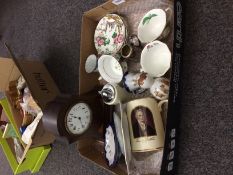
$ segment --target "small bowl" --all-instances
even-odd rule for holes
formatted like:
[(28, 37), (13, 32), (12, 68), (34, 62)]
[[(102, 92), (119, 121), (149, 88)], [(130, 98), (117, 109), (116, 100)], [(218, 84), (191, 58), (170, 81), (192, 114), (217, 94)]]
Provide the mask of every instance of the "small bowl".
[(164, 10), (160, 9), (153, 9), (146, 13), (142, 19), (141, 20), (138, 27), (138, 36), (139, 40), (143, 43), (148, 43), (153, 41), (157, 39), (162, 33), (166, 25), (166, 14)]
[(169, 49), (166, 44), (156, 40), (146, 45), (143, 50), (141, 54), (141, 58), (140, 62), (142, 69), (142, 71), (148, 73), (150, 76), (155, 77), (160, 77), (162, 76), (169, 70), (171, 61), (171, 53)]
[(118, 83), (122, 80), (123, 76), (123, 70), (120, 63), (112, 56), (110, 55), (102, 55), (98, 60), (98, 70), (100, 74), (103, 79), (110, 83)]

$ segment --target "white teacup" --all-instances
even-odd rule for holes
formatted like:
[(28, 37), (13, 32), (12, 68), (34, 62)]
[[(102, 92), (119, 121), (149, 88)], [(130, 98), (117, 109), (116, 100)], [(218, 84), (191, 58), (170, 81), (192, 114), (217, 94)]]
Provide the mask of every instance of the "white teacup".
[(165, 78), (159, 77), (161, 78), (156, 78), (153, 84), (150, 88), (150, 93), (158, 100), (163, 100), (168, 99), (169, 93), (169, 80)]
[(113, 56), (109, 55), (103, 55), (99, 58), (98, 63), (98, 70), (100, 74), (103, 79), (110, 83), (118, 83), (122, 80), (123, 76), (123, 72), (122, 68), (120, 64)]
[(155, 77), (160, 77), (162, 76), (169, 70), (171, 61), (171, 53), (167, 45), (164, 43), (156, 40), (146, 45), (143, 50), (141, 54), (141, 58), (140, 62), (142, 69), (142, 71), (148, 73), (150, 76)]

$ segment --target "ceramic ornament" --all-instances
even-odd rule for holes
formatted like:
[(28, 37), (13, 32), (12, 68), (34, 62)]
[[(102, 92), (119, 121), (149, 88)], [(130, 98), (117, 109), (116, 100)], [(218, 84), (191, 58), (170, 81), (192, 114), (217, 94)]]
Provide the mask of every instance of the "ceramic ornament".
[(140, 87), (138, 83), (137, 84), (138, 80), (138, 75), (133, 73), (127, 73), (129, 72), (125, 73), (124, 77), (123, 78), (123, 84), (125, 88), (128, 92), (133, 92), (138, 90), (139, 88), (140, 90)]
[(96, 28), (94, 36), (94, 43), (98, 54), (103, 55), (103, 54), (110, 55), (115, 55), (121, 48), (125, 42), (127, 37), (126, 34), (127, 36), (126, 26), (125, 26), (123, 21), (120, 16), (119, 16), (115, 14), (108, 14), (100, 20)]
[(137, 36), (138, 35), (131, 35), (129, 38), (129, 42), (132, 46), (137, 47), (139, 47), (141, 45), (139, 40)]
[[(123, 84), (126, 90), (130, 92), (135, 92), (140, 89), (142, 90), (149, 89), (152, 85), (154, 83), (154, 79), (146, 73), (144, 72), (140, 73), (126, 73), (124, 77), (123, 78)], [(144, 92), (142, 91), (141, 91), (139, 92)]]
[(150, 76), (155, 77), (160, 77), (164, 75), (168, 70), (170, 68), (171, 60), (171, 53), (167, 45), (164, 43), (156, 40), (146, 45), (143, 50), (141, 54), (141, 58), (140, 63), (142, 68), (141, 71), (148, 73)]
[(154, 81), (155, 80), (146, 73), (142, 72), (143, 73), (139, 73), (138, 76), (137, 82), (140, 87), (144, 89), (147, 89), (151, 87)]
[(153, 84), (150, 89), (150, 93), (158, 100), (163, 100), (168, 99), (169, 93), (169, 80), (165, 78), (159, 77), (161, 78), (156, 78)]
[(164, 10), (160, 9), (153, 9), (146, 13), (142, 19), (141, 20), (138, 27), (138, 36), (139, 40), (143, 43), (148, 43), (153, 41), (157, 39), (162, 33), (166, 25), (166, 14)]

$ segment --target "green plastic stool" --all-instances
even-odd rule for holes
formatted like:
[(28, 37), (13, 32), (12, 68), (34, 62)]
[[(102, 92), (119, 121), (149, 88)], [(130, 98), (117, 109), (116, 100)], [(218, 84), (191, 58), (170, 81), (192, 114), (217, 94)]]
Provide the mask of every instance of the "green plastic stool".
[[(17, 162), (16, 158), (9, 145), (6, 139), (2, 138), (3, 133), (2, 132), (0, 129), (0, 143), (7, 159), (14, 174), (18, 174), (27, 171), (31, 171), (31, 173), (35, 173), (39, 171), (43, 163), (51, 150), (51, 149), (50, 145), (42, 146), (34, 148), (29, 149), (26, 155), (26, 157), (24, 161), (20, 164)], [(13, 127), (15, 130), (18, 137), (21, 137), (12, 113), (9, 107), (9, 104), (6, 98), (2, 98), (4, 99), (0, 99), (0, 104), (2, 105), (3, 109), (7, 116), (9, 121), (13, 126)]]

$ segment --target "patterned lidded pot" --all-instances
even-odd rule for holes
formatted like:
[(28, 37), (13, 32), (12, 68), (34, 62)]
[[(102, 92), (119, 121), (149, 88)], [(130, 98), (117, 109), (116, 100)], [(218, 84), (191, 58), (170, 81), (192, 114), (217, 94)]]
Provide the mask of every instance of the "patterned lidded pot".
[(146, 73), (144, 72), (141, 73), (139, 73), (138, 76), (137, 82), (140, 87), (144, 89), (148, 89), (153, 85), (154, 81), (155, 80)]
[(149, 74), (143, 72), (141, 73), (126, 73), (123, 78), (123, 82), (124, 86), (128, 91), (133, 92), (139, 89), (148, 89), (153, 85), (154, 81), (155, 80), (151, 77), (147, 75)]
[(133, 92), (139, 89), (140, 89), (140, 87), (138, 83), (138, 74), (126, 72), (124, 75), (123, 80), (123, 84), (125, 88), (128, 92)]
[(110, 55), (114, 55), (121, 49), (125, 42), (127, 37), (127, 32), (126, 27), (122, 19), (119, 15), (113, 14), (108, 14), (102, 18), (99, 22), (96, 28), (94, 36), (94, 41), (95, 47), (98, 53), (98, 54), (103, 55), (103, 54)]

